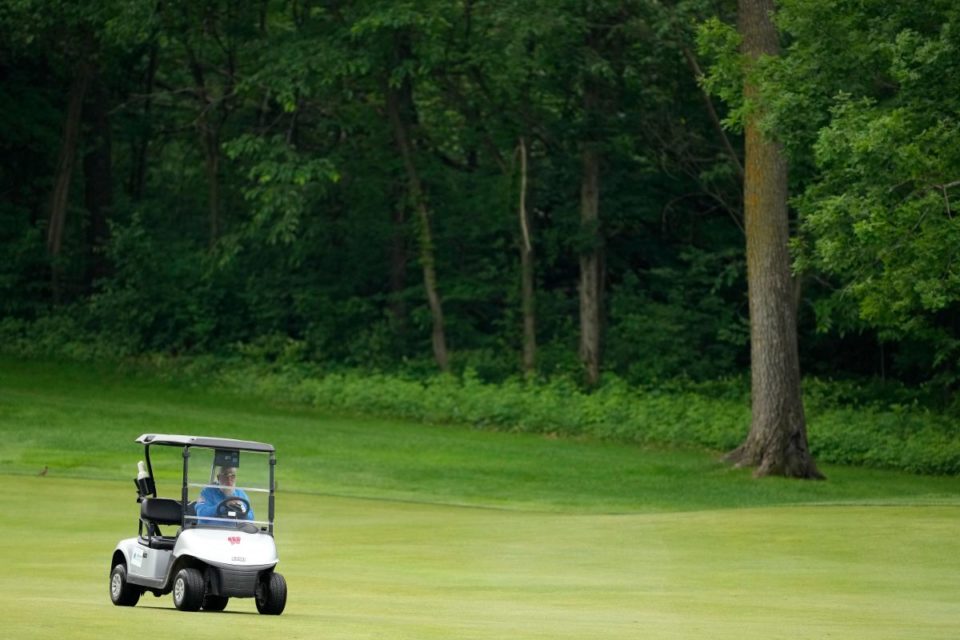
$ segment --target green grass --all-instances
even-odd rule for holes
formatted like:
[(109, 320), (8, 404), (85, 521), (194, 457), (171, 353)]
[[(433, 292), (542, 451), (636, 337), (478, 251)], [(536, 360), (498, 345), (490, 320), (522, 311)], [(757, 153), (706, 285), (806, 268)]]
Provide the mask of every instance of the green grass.
[[(960, 631), (960, 480), (826, 466), (830, 481), (819, 483), (751, 479), (748, 471), (726, 469), (710, 451), (641, 450), (630, 446), (325, 415), (320, 411), (179, 387), (105, 368), (0, 361), (0, 511), (8, 517), (0, 544), (0, 613), (4, 638), (92, 638), (182, 634), (195, 638), (276, 636), (287, 638), (957, 638)], [(291, 593), (286, 613), (275, 619), (256, 616), (252, 600), (235, 601), (224, 614), (184, 614), (173, 610), (171, 598), (145, 597), (135, 609), (113, 608), (107, 596), (108, 560), (116, 540), (135, 534), (136, 512), (131, 477), (141, 450), (132, 439), (147, 431), (263, 439), (279, 446), (278, 546)]]

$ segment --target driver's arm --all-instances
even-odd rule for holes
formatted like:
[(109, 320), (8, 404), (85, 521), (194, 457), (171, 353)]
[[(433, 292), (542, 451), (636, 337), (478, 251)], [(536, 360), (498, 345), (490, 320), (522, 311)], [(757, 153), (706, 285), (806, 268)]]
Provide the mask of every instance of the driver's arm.
[(199, 499), (196, 504), (196, 514), (200, 517), (216, 517), (216, 512), (220, 499), (217, 495), (217, 491), (208, 487), (202, 490)]

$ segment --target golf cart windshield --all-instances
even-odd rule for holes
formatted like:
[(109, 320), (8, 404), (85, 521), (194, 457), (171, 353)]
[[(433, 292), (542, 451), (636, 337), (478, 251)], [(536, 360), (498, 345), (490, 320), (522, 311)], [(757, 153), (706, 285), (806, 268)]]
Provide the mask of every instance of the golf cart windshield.
[(193, 446), (190, 450), (186, 468), (187, 476), (188, 503), (190, 507), (184, 517), (184, 527), (210, 527), (247, 528), (254, 526), (261, 530), (270, 527), (270, 454), (265, 452), (220, 448)]

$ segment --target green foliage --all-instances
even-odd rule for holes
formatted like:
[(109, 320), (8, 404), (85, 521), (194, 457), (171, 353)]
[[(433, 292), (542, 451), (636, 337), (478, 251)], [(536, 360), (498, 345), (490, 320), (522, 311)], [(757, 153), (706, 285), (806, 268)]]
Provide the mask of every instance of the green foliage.
[[(99, 293), (91, 298), (88, 307), (89, 319), (96, 333), (114, 336), (117, 343), (130, 353), (163, 349), (187, 351), (209, 348), (211, 339), (230, 317), (221, 314), (218, 305), (227, 293), (218, 287), (207, 256), (189, 244), (178, 246), (161, 242), (146, 230), (139, 216), (135, 216), (127, 226), (115, 225), (112, 231), (114, 240), (110, 251), (116, 272)], [(178, 258), (171, 261), (171, 253)]]
[[(86, 58), (97, 68), (90, 90), (108, 99), (113, 185), (93, 185), (82, 162), (75, 165), (63, 258), (58, 267), (70, 285), (57, 294), (70, 303), (50, 315), (97, 341), (114, 342), (121, 352), (227, 352), (289, 342), (299, 344), (302, 359), (395, 370), (419, 367), (430, 346), (430, 322), (415, 245), (418, 223), (407, 194), (406, 173), (383, 109), (386, 83), (408, 91), (413, 156), (432, 215), (434, 256), (438, 278), (455, 371), (472, 367), (486, 379), (505, 379), (518, 371), (520, 346), (517, 141), (522, 135), (529, 148), (528, 205), (533, 224), (542, 371), (551, 373), (576, 371), (576, 258), (586, 247), (607, 246), (613, 286), (636, 272), (675, 268), (690, 236), (728, 238), (700, 208), (711, 196), (675, 197), (677, 191), (699, 192), (701, 174), (715, 191), (725, 179), (714, 158), (701, 162), (694, 147), (708, 138), (702, 112), (683, 97), (699, 95), (681, 56), (691, 17), (705, 9), (687, 1), (675, 11), (650, 2), (527, 2), (452, 4), (433, 1), (352, 3), (341, 7), (134, 2), (88, 7), (70, 1), (46, 16), (32, 0), (2, 5), (18, 30), (3, 45), (2, 70), (11, 83), (0, 99), (29, 126), (0, 129), (4, 153), (27, 161), (0, 174), (4, 194), (23, 184), (23, 191), (3, 212), (0, 288), (9, 293), (5, 312), (20, 321), (45, 313), (54, 295), (43, 247), (44, 224), (73, 61)], [(602, 223), (580, 231), (577, 211), (580, 143), (589, 136), (604, 151)], [(93, 246), (87, 230), (94, 222), (84, 200), (87, 190), (104, 201), (112, 232), (105, 247)], [(637, 349), (627, 327), (636, 317), (619, 321), (618, 342), (630, 355), (609, 360), (623, 374)], [(699, 295), (694, 283), (664, 303), (662, 292), (630, 291), (667, 305)], [(599, 105), (586, 110), (582, 99), (587, 82), (598, 87)], [(679, 375), (688, 355), (659, 367), (657, 376)], [(94, 256), (105, 257), (105, 270), (94, 278), (83, 271)], [(77, 160), (94, 146), (85, 123)], [(72, 46), (69, 61), (60, 52), (63, 37)], [(671, 225), (658, 224), (668, 208)], [(664, 307), (664, 319), (682, 315)]]
[(737, 361), (747, 343), (749, 333), (744, 319), (737, 314), (737, 300), (743, 269), (742, 256), (739, 251), (722, 254), (691, 251), (681, 256), (681, 264), (674, 268), (661, 267), (644, 274), (645, 283), (631, 274), (611, 292), (610, 326), (608, 331), (609, 365), (612, 370), (619, 371), (630, 381), (646, 383), (660, 381), (680, 376), (700, 380), (728, 375), (736, 370)]
[[(797, 272), (815, 277), (825, 286), (810, 297), (819, 333), (843, 337), (875, 332), (879, 339), (901, 349), (891, 363), (899, 376), (914, 376), (921, 370), (947, 389), (955, 386), (959, 343), (956, 333), (960, 276), (955, 270), (954, 249), (959, 239), (953, 204), (959, 171), (957, 99), (942, 80), (957, 74), (960, 48), (956, 3), (939, 1), (913, 6), (875, 1), (826, 5), (818, 0), (785, 0), (778, 4), (775, 18), (782, 34), (783, 55), (763, 60), (751, 71), (763, 106), (763, 127), (784, 144), (791, 158), (791, 194), (800, 219), (793, 246)], [(733, 28), (715, 18), (700, 25), (698, 42), (711, 62), (704, 86), (723, 99), (730, 110), (726, 125), (736, 124), (746, 107), (739, 92), (744, 72)]]
[[(542, 0), (453, 3), (428, 0), (349, 3), (100, 2), (13, 0), (0, 4), (5, 30), (0, 39), (0, 106), (8, 115), (0, 130), (0, 309), (4, 331), (22, 353), (111, 354), (236, 354), (297, 367), (354, 368), (418, 377), (430, 373), (431, 320), (416, 249), (419, 230), (404, 164), (385, 114), (385, 88), (391, 85), (403, 94), (413, 157), (431, 213), (433, 264), (442, 300), (453, 373), (487, 383), (509, 382), (519, 371), (522, 336), (519, 279), (519, 138), (529, 149), (526, 202), (534, 257), (539, 376), (578, 376), (578, 255), (602, 247), (604, 254), (604, 373), (634, 385), (663, 385), (675, 379), (701, 382), (742, 372), (747, 360), (738, 174), (729, 149), (723, 142), (704, 103), (688, 56), (696, 41), (709, 64), (704, 83), (731, 132), (743, 118), (743, 66), (730, 3)], [(945, 79), (958, 75), (957, 11), (947, 0), (921, 4), (784, 0), (777, 7), (785, 54), (755, 66), (767, 126), (789, 149), (799, 239), (794, 247), (803, 281), (801, 348), (811, 371), (873, 373), (954, 389), (960, 369), (960, 275), (955, 271), (958, 102)], [(77, 62), (90, 63), (91, 75), (73, 174), (63, 252), (55, 265), (45, 253), (46, 225), (70, 82), (77, 77)], [(601, 152), (600, 219), (584, 226), (578, 213), (584, 144)], [(110, 132), (111, 172), (93, 171), (94, 153)], [(98, 200), (112, 231), (103, 246), (93, 235)], [(108, 122), (92, 123), (98, 99)], [(949, 407), (944, 397), (925, 406)]]
[(243, 197), (252, 205), (253, 217), (244, 234), (257, 238), (265, 238), (268, 243), (281, 242), (288, 245), (297, 238), (304, 213), (325, 190), (327, 185), (339, 181), (340, 176), (328, 159), (303, 156), (290, 147), (282, 137), (275, 136), (269, 140), (244, 134), (224, 145), (225, 154), (233, 161), (244, 161), (249, 165), (246, 176), (249, 185), (243, 188)]
[[(831, 125), (822, 132), (816, 147), (818, 161), (829, 177), (808, 191), (802, 202), (806, 227), (815, 237), (812, 260), (829, 272), (839, 274), (856, 273), (871, 274), (852, 282), (847, 290), (859, 304), (862, 319), (882, 327), (906, 327), (919, 316), (940, 312), (958, 299), (960, 292), (960, 274), (953, 271), (950, 260), (960, 235), (960, 228), (953, 222), (949, 180), (960, 165), (940, 151), (958, 143), (956, 125), (934, 118), (921, 123), (906, 109), (894, 109), (882, 114), (869, 102), (842, 102), (835, 108)], [(875, 178), (881, 166), (889, 173), (882, 181)]]
[(131, 344), (121, 336), (110, 338), (98, 331), (91, 330), (89, 322), (84, 321), (84, 314), (81, 310), (68, 308), (56, 314), (45, 314), (35, 321), (29, 322), (10, 317), (0, 319), (0, 339), (3, 343), (2, 353), (18, 354), (22, 357), (60, 359), (89, 362), (104, 360), (115, 360), (131, 355)]
[(0, 207), (0, 218), (3, 222), (0, 233), (0, 318), (32, 318), (43, 314), (46, 310), (43, 302), (46, 298), (47, 283), (38, 275), (45, 274), (48, 263), (47, 258), (40, 249), (42, 245), (38, 230), (25, 224), (25, 216), (14, 207)]
[[(952, 3), (928, 3), (917, 13), (877, 2), (861, 8), (846, 7), (826, 29), (813, 17), (818, 9), (809, 2), (794, 2), (786, 4), (782, 21), (795, 38), (774, 86), (792, 87), (776, 118), (779, 130), (793, 133), (794, 148), (810, 147), (815, 173), (796, 202), (802, 218), (803, 237), (796, 245), (799, 270), (821, 270), (840, 282), (831, 299), (819, 302), (822, 326), (849, 329), (862, 324), (880, 329), (887, 339), (914, 338), (934, 346), (926, 366), (944, 373), (943, 383), (952, 381), (958, 355), (954, 323), (960, 300), (960, 275), (953, 260), (960, 232), (953, 210), (960, 164), (960, 127), (957, 97), (944, 88), (942, 79), (958, 73), (960, 19)], [(815, 83), (801, 79), (811, 67), (827, 60), (826, 73)], [(799, 113), (813, 114), (808, 127), (795, 123)], [(872, 15), (868, 23), (861, 19), (865, 11)]]
[(739, 132), (743, 129), (745, 104), (743, 95), (744, 73), (744, 62), (739, 50), (741, 38), (735, 27), (722, 21), (717, 16), (700, 23), (697, 32), (697, 50), (710, 62), (704, 75), (698, 80), (706, 91), (719, 97), (729, 109), (723, 123), (730, 130)]

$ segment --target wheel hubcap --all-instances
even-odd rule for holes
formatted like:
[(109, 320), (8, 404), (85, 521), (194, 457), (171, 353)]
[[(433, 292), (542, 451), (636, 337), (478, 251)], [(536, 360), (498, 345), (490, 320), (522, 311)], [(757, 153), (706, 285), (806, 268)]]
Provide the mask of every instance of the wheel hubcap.
[(185, 588), (183, 579), (179, 579), (175, 581), (174, 594), (174, 598), (177, 603), (182, 602)]
[(118, 598), (121, 592), (122, 584), (119, 574), (115, 573), (112, 577), (111, 582), (111, 593), (114, 599)]

